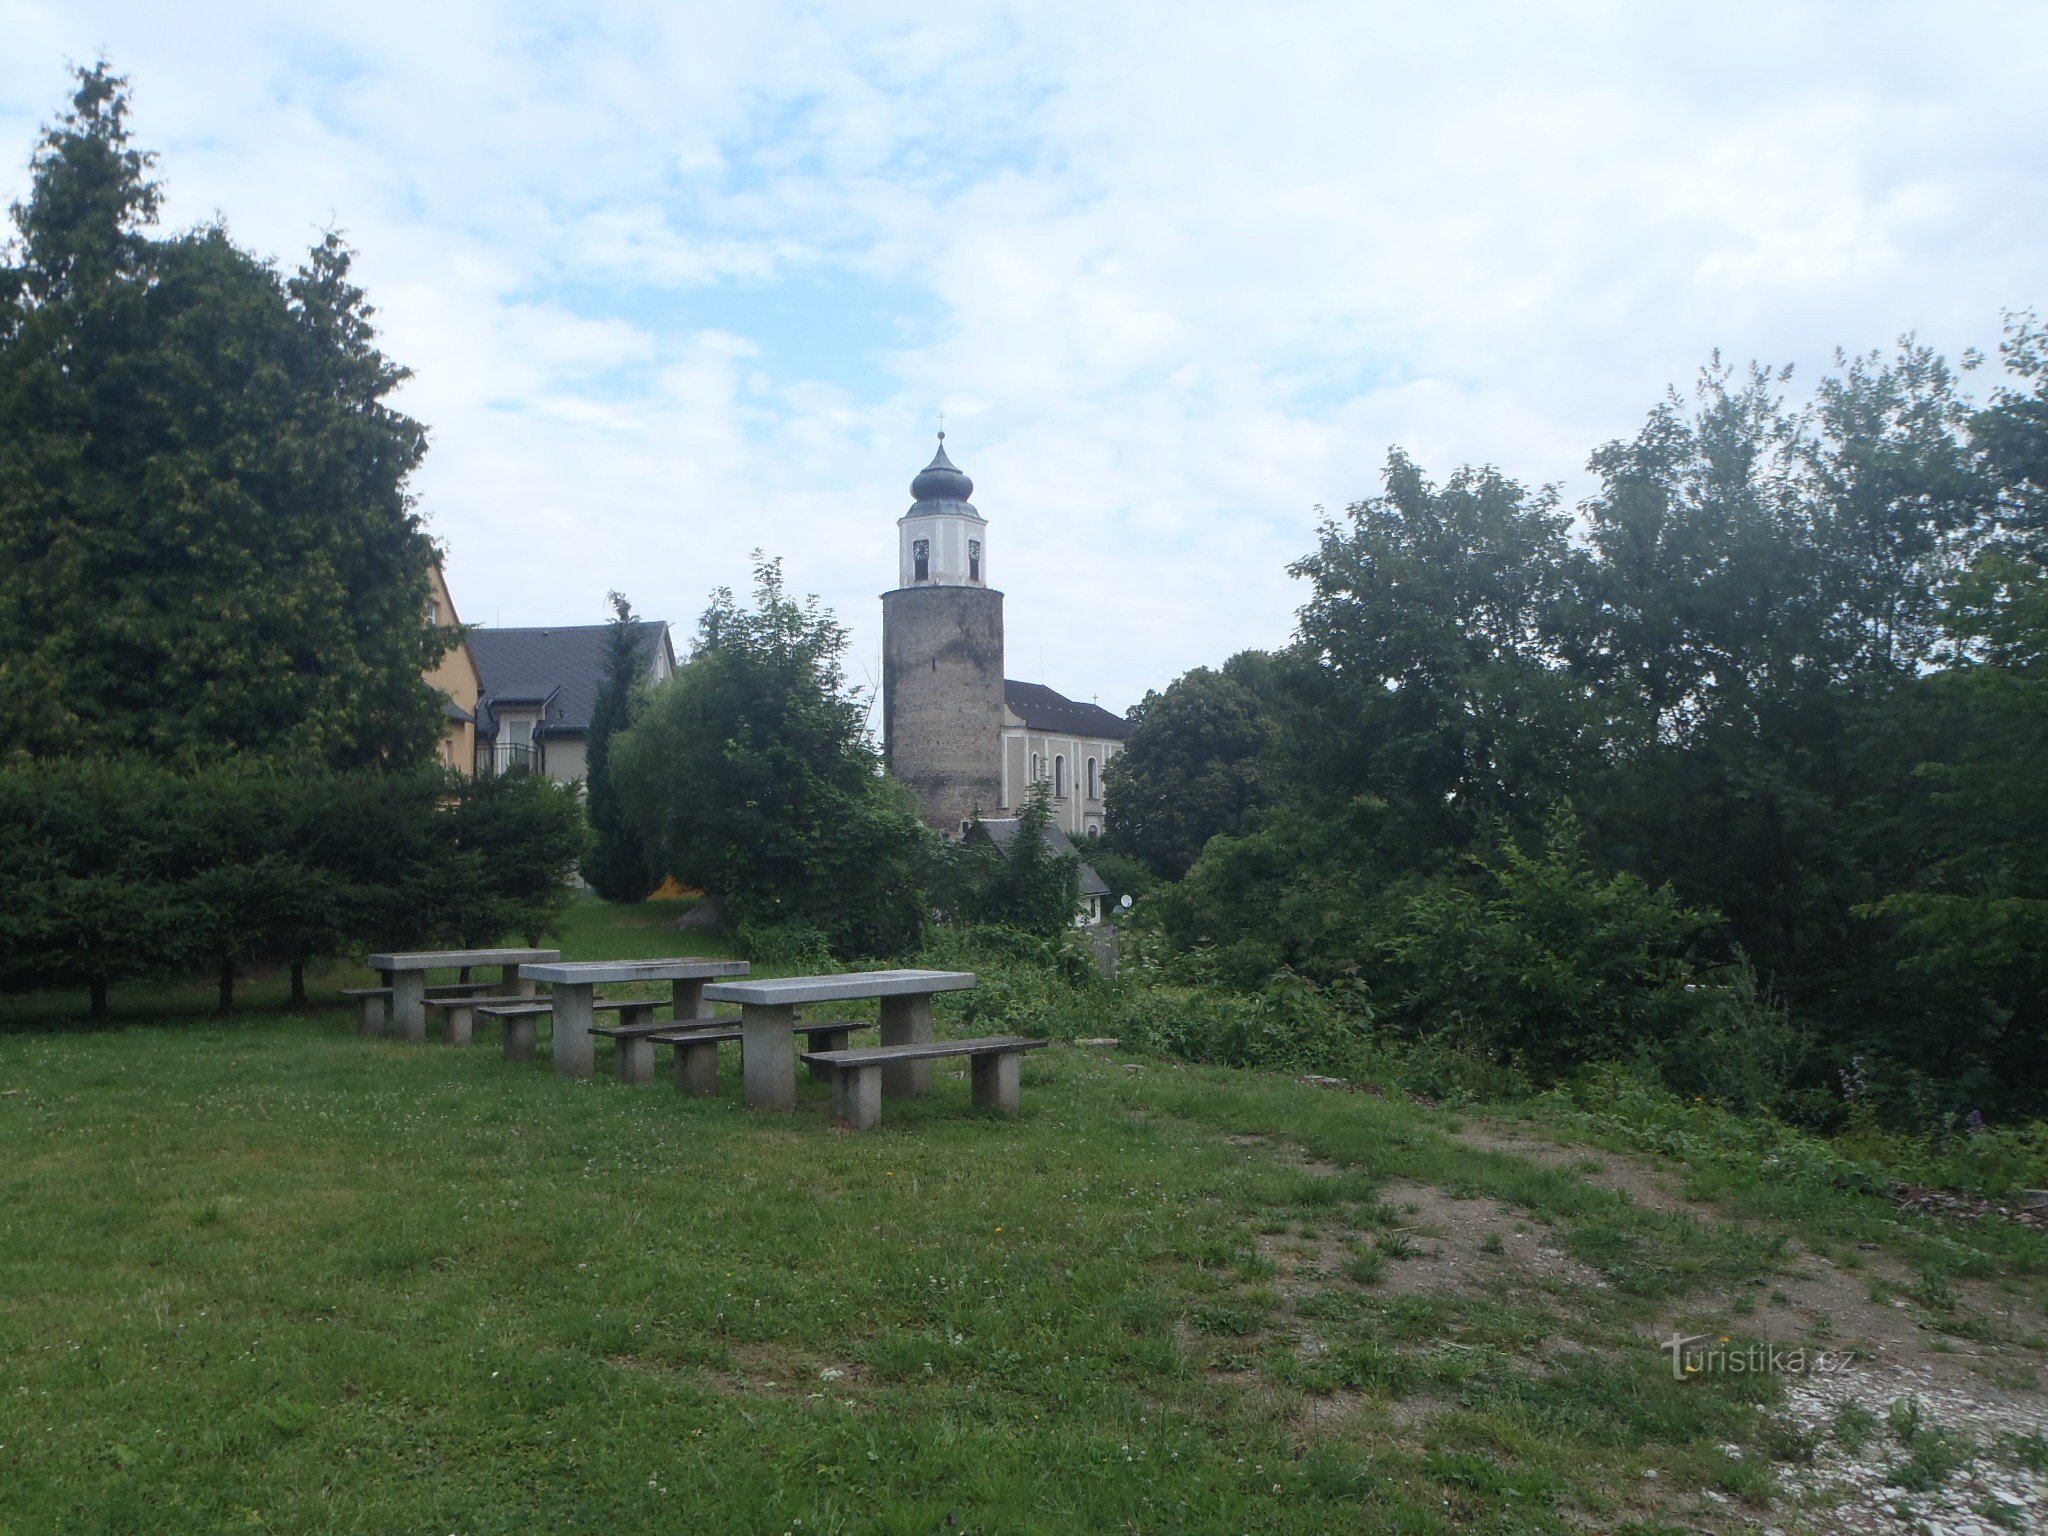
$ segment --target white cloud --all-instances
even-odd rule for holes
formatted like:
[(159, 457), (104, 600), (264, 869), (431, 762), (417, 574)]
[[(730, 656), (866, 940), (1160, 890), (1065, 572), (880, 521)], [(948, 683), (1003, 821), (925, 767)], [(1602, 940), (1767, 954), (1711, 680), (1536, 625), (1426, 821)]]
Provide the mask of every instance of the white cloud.
[(1582, 492), (1584, 459), (1717, 348), (1821, 369), (1836, 345), (1870, 348), (1909, 328), (1949, 350), (1994, 340), (1999, 309), (2039, 299), (2048, 11), (2014, 4), (1550, 5), (1017, 6), (939, 13), (923, 7), (361, 5), (324, 10), (0, 0), (0, 130), (17, 195), (37, 126), (61, 105), (65, 66), (103, 49), (135, 80), (138, 136), (159, 151), (174, 224), (224, 214), (239, 239), (291, 261), (330, 222), (346, 229), (433, 448), (419, 483), (466, 617), (507, 622), (594, 621), (608, 587), (688, 626), (712, 585), (745, 583), (751, 548), (783, 554), (793, 585), (820, 591), (856, 630), (856, 678), (874, 655), (897, 518), (941, 407), (992, 527), (992, 573), (1009, 594), (1011, 670), (1120, 707), (1189, 666), (1285, 638), (1298, 597), (1283, 567), (1311, 546), (1314, 510), (1369, 494), (1388, 444), (1403, 443), (1437, 475), (1468, 459)]

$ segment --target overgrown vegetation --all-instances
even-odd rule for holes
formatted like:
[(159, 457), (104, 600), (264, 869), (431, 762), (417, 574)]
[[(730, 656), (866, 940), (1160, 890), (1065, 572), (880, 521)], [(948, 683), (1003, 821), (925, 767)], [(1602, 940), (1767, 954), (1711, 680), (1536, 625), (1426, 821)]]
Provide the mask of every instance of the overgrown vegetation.
[(2048, 750), (2048, 338), (2026, 315), (2008, 324), (2004, 378), (1979, 406), (1944, 359), (1908, 340), (1894, 356), (1845, 357), (1803, 405), (1787, 401), (1787, 373), (1710, 366), (1691, 401), (1672, 395), (1636, 435), (1592, 455), (1599, 488), (1577, 511), (1583, 539), (1556, 498), (1487, 467), (1434, 482), (1397, 450), (1382, 491), (1329, 520), (1296, 572), (1310, 588), (1294, 646), (1190, 673), (1134, 710), (1137, 732), (1109, 771), (1109, 843), (1171, 883), (1139, 905), (1141, 926), (1242, 993), (1287, 974), (1363, 993), (1376, 1028), (1430, 1047), (1479, 1053), (1543, 1084), (1597, 1061), (1638, 1062), (1676, 1090), (1836, 1128), (1858, 1113), (1919, 1132), (2048, 1108), (2048, 779), (2036, 766)]

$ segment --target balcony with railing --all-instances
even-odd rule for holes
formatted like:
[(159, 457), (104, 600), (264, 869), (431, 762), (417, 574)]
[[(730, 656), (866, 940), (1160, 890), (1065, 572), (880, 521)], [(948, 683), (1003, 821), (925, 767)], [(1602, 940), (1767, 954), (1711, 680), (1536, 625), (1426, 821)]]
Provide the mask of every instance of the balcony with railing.
[(478, 776), (493, 776), (503, 774), (516, 774), (538, 771), (541, 766), (539, 747), (529, 742), (501, 742), (479, 741), (476, 751), (475, 770)]

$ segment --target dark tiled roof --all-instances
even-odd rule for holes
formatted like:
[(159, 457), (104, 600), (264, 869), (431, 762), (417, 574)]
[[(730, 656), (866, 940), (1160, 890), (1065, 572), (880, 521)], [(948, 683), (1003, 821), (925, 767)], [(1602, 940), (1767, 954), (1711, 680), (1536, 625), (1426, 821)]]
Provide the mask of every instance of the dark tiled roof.
[[(495, 703), (548, 703), (544, 723), (545, 734), (572, 735), (587, 733), (603, 683), (608, 624), (541, 628), (476, 628), (467, 637), (482, 683), (479, 714), (491, 734), (496, 728), (489, 707)], [(650, 667), (659, 653), (668, 627), (664, 621), (646, 620), (635, 623), (636, 639), (643, 657)]]
[[(1092, 866), (1080, 858), (1078, 849), (1063, 829), (1049, 822), (1045, 826), (1043, 840), (1050, 851), (1057, 855), (1074, 857), (1080, 861), (1080, 890), (1082, 895), (1109, 896), (1109, 888)], [(984, 819), (975, 824), (1006, 856), (1016, 840), (1019, 829), (1019, 820), (1015, 818)]]
[(1074, 701), (1043, 685), (1006, 679), (1004, 685), (1005, 703), (1029, 728), (1076, 736), (1115, 740), (1126, 740), (1134, 729), (1127, 720), (1094, 704)]

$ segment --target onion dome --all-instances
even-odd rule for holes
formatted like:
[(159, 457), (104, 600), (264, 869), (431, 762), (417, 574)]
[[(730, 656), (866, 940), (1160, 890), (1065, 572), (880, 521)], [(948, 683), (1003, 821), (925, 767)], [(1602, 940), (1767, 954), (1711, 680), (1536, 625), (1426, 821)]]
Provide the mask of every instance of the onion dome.
[(945, 433), (940, 431), (938, 451), (931, 463), (912, 480), (910, 488), (913, 496), (918, 502), (935, 501), (966, 502), (972, 495), (973, 483), (970, 477), (956, 467), (947, 456), (943, 444)]

